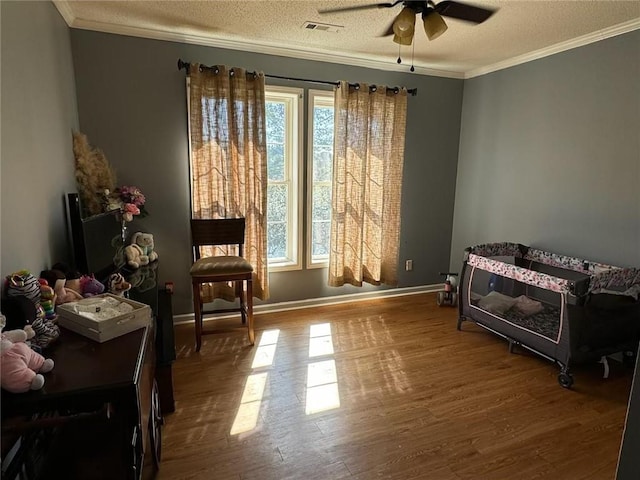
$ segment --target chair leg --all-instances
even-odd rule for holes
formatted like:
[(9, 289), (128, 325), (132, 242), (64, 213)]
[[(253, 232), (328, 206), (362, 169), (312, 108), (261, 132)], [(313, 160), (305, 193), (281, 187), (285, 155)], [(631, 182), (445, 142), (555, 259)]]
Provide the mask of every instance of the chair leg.
[(194, 307), (194, 321), (195, 325), (196, 345), (196, 352), (199, 352), (201, 348), (202, 338), (203, 319), (202, 316), (202, 308), (200, 292), (200, 284), (195, 280), (192, 284), (193, 291)]
[(247, 312), (245, 298), (244, 281), (239, 281), (235, 283), (238, 287), (236, 290), (236, 294), (239, 298), (240, 304), (240, 309), (242, 321), (243, 326), (247, 321)]
[(253, 305), (252, 282), (251, 278), (247, 280), (247, 306), (248, 328), (248, 332), (250, 344), (253, 346), (255, 343), (254, 320), (253, 313)]

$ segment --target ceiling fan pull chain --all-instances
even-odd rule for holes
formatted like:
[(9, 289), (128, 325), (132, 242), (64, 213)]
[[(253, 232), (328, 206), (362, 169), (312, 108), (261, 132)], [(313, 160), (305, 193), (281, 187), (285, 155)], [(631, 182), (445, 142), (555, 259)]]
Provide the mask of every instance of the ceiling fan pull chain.
[(400, 53), (401, 49), (401, 44), (398, 44), (398, 54), (397, 63), (400, 64), (401, 64), (402, 60), (401, 59)]

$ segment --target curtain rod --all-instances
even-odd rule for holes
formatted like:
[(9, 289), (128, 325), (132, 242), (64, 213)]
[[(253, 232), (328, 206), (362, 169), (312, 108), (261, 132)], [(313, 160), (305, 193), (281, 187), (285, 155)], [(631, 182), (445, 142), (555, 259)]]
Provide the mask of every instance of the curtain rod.
[[(338, 86), (340, 82), (325, 81), (291, 77), (280, 76), (276, 75), (265, 74), (264, 73), (265, 77), (279, 79), (289, 81), (297, 81), (309, 83), (321, 84)], [(185, 62), (179, 59), (177, 65), (179, 70), (184, 69), (188, 76), (190, 67), (190, 63)], [(407, 92), (413, 96), (417, 95), (417, 88), (407, 89)], [(387, 87), (388, 90), (396, 90), (398, 87)], [(202, 66), (209, 69), (214, 67), (210, 67)], [(349, 86), (356, 86), (350, 83)]]

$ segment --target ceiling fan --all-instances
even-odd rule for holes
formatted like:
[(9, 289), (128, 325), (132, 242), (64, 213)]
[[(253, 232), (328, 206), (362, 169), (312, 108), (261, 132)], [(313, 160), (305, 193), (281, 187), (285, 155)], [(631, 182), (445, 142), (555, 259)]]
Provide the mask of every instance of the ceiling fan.
[(421, 14), (423, 25), (429, 40), (434, 40), (447, 30), (447, 26), (442, 17), (449, 17), (477, 24), (486, 21), (496, 10), (476, 6), (461, 2), (445, 0), (436, 4), (432, 0), (422, 1), (407, 1), (399, 0), (392, 3), (383, 3), (360, 5), (319, 10), (319, 14), (334, 13), (379, 8), (391, 8), (402, 3), (404, 7), (394, 19), (382, 36), (388, 36), (393, 35), (393, 41), (401, 45), (411, 45), (415, 30), (415, 16)]

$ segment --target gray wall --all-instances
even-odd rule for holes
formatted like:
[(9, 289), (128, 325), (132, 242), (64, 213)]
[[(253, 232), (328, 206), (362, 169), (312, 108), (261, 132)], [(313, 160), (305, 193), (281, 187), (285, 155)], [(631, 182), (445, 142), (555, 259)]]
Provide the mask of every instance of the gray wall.
[(451, 257), (451, 265), (459, 268), (464, 248), (479, 243), (498, 241), (518, 242), (566, 254), (623, 266), (640, 266), (640, 76), (640, 31), (636, 31), (508, 69), (465, 81)]
[[(414, 75), (409, 73), (389, 72), (245, 52), (135, 38), (73, 29), (71, 36), (77, 87), (78, 109), (81, 129), (95, 146), (100, 147), (117, 170), (119, 184), (137, 184), (148, 198), (149, 218), (134, 220), (134, 229), (153, 232), (160, 259), (160, 281), (175, 281), (174, 312), (178, 314), (192, 312), (191, 291), (188, 274), (190, 262), (189, 235), (189, 191), (185, 73), (176, 69), (177, 58), (211, 65), (222, 64), (263, 71), (268, 74), (332, 81), (341, 79), (418, 88), (418, 95), (409, 99), (407, 126), (400, 258), (414, 260), (414, 271), (400, 274), (400, 286), (410, 286), (440, 283), (438, 272), (448, 268), (463, 81)], [(326, 286), (326, 268), (270, 274), (271, 303), (321, 297), (374, 289), (332, 288)], [(268, 81), (268, 83), (308, 88), (322, 88), (315, 84)]]
[(2, 277), (20, 269), (28, 269), (37, 275), (54, 261), (69, 261), (70, 250), (66, 240), (64, 193), (74, 188), (72, 140), (72, 130), (77, 129), (78, 124), (69, 30), (53, 4), (49, 2), (4, 2), (0, 2), (2, 71), (1, 76), (1, 135), (0, 166), (1, 188), (1, 254), (0, 273)]
[[(640, 30), (505, 70), (465, 81), (451, 256), (451, 268), (459, 268), (464, 248), (479, 243), (498, 241), (513, 241), (548, 249), (557, 252), (624, 266), (640, 266), (640, 73)], [(640, 370), (636, 368), (617, 480), (637, 479), (639, 470), (637, 454), (640, 443), (640, 396), (638, 392)]]
[[(148, 195), (152, 215), (137, 225), (156, 234), (162, 261), (162, 278), (177, 281), (177, 313), (190, 311), (190, 294), (185, 271), (188, 264), (188, 200), (187, 151), (184, 75), (173, 68), (178, 57), (209, 64), (224, 63), (285, 75), (331, 80), (342, 79), (419, 87), (419, 95), (409, 101), (402, 225), (401, 259), (414, 258), (414, 272), (401, 274), (402, 286), (435, 283), (450, 257), (452, 270), (458, 270), (463, 247), (481, 242), (511, 240), (622, 265), (640, 265), (640, 138), (640, 32), (635, 32), (465, 82), (464, 103), (460, 81), (410, 75), (79, 31), (71, 31), (82, 129), (118, 169), (121, 183), (138, 183)], [(63, 193), (75, 190), (70, 132), (78, 127), (68, 29), (50, 2), (0, 2), (2, 82), (0, 173), (1, 179), (1, 275), (23, 268), (38, 271), (55, 261), (68, 259)], [(324, 270), (272, 274), (274, 302), (338, 293), (324, 286)], [(640, 443), (638, 383), (640, 374), (636, 371), (618, 479), (637, 478), (638, 467), (634, 456)], [(459, 133), (460, 149), (453, 237), (450, 248)]]

